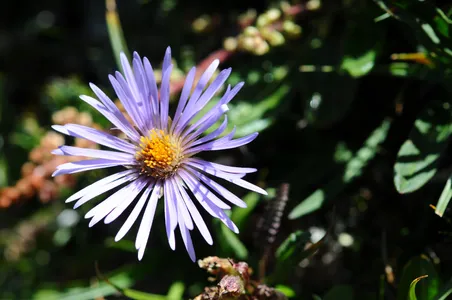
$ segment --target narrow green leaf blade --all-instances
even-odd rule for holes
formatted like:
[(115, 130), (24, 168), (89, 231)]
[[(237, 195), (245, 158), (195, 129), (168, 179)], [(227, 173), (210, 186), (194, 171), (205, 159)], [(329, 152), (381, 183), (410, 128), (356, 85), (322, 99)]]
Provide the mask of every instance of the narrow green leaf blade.
[(423, 275), (413, 280), (410, 285), (409, 292), (409, 300), (417, 300), (415, 288), (416, 288), (416, 284), (421, 280), (428, 277), (428, 275)]
[[(433, 300), (438, 292), (440, 284), (439, 278), (433, 263), (424, 254), (413, 258), (407, 263), (403, 269), (402, 276), (399, 283), (397, 296), (397, 300), (402, 300), (411, 299), (411, 291), (414, 290), (413, 284), (416, 288), (416, 294), (419, 299), (426, 300)], [(413, 278), (418, 278), (425, 275), (429, 276), (422, 281), (413, 283)]]
[(442, 217), (452, 197), (452, 177), (450, 177), (447, 181), (438, 201), (436, 206), (435, 213), (441, 217)]
[(116, 0), (106, 0), (106, 20), (110, 41), (112, 47), (113, 53), (116, 59), (117, 65), (120, 70), (122, 70), (122, 67), (120, 59), (120, 53), (123, 52), (128, 57), (130, 57), (126, 42), (124, 36), (119, 16), (116, 10)]

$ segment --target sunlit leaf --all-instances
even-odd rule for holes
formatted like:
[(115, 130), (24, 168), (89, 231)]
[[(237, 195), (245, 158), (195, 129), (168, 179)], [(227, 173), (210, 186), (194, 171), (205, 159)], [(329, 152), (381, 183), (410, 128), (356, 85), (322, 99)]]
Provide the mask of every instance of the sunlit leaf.
[(325, 191), (321, 189), (320, 189), (318, 190), (317, 190), (305, 199), (290, 212), (288, 216), (289, 219), (295, 219), (305, 215), (313, 212), (321, 208), (325, 200)]
[(246, 259), (248, 256), (248, 251), (244, 244), (241, 242), (237, 234), (233, 232), (228, 228), (222, 224), (220, 224), (220, 230), (222, 237), (222, 238), (219, 242), (223, 247), (225, 249), (229, 249), (233, 253), (235, 258), (240, 259)]
[(374, 66), (376, 57), (376, 50), (370, 50), (359, 57), (345, 56), (342, 62), (341, 68), (345, 70), (353, 77), (360, 77), (365, 75), (371, 71)]
[(285, 285), (277, 285), (276, 284), (275, 289), (283, 293), (286, 297), (291, 298), (295, 297), (296, 294), (294, 290), (291, 288)]
[(236, 224), (240, 231), (241, 230), (242, 230), (248, 218), (255, 208), (259, 202), (260, 198), (259, 194), (255, 193), (251, 192), (253, 193), (249, 193), (243, 197), (243, 201), (247, 204), (247, 208), (234, 207), (232, 210), (231, 216), (231, 220)]
[(449, 177), (437, 203), (435, 210), (435, 213), (441, 217), (442, 217), (452, 197), (452, 178), (450, 177)]
[(167, 300), (181, 300), (183, 299), (183, 295), (185, 288), (184, 283), (182, 282), (174, 282), (169, 289), (168, 293), (166, 297)]
[(116, 0), (106, 0), (106, 19), (109, 36), (114, 56), (115, 56), (118, 68), (122, 71), (122, 67), (120, 59), (120, 53), (123, 52), (129, 57), (129, 52), (125, 40), (119, 16), (116, 10)]
[(415, 288), (416, 288), (416, 284), (421, 280), (428, 277), (428, 275), (423, 275), (413, 280), (410, 285), (409, 294), (409, 300), (417, 300)]
[(438, 292), (440, 283), (437, 273), (433, 264), (426, 256), (422, 255), (413, 258), (407, 263), (403, 269), (402, 276), (398, 285), (397, 300), (405, 300), (409, 297), (411, 297), (411, 290), (414, 290), (413, 283), (413, 279), (426, 275), (429, 277), (415, 283), (416, 293), (419, 299), (427, 300), (434, 299)]
[(228, 112), (229, 124), (237, 127), (236, 134), (237, 137), (245, 136), (254, 132), (263, 130), (270, 126), (273, 121), (273, 119), (269, 117), (265, 118), (265, 114), (279, 105), (282, 100), (288, 93), (290, 89), (288, 85), (283, 85), (269, 96), (254, 104), (246, 102), (241, 102), (237, 104), (233, 103), (229, 104), (231, 110)]
[[(114, 294), (118, 292), (116, 288), (105, 282), (100, 282), (95, 286), (79, 287), (75, 287), (69, 288), (63, 292), (59, 292), (54, 290), (44, 289), (38, 291), (34, 294), (33, 299), (38, 300), (89, 300)], [(114, 283), (123, 288), (127, 288), (133, 284), (133, 280), (132, 279), (127, 272), (122, 272), (118, 274), (109, 278)]]
[(437, 161), (441, 153), (447, 144), (447, 140), (452, 132), (451, 117), (451, 113), (448, 104), (440, 100), (436, 100), (431, 102), (423, 111), (420, 117), (416, 120), (413, 128), (410, 133), (408, 140), (405, 141), (398, 153), (396, 163), (394, 167), (395, 172), (394, 179), (395, 186), (400, 193), (407, 193), (412, 192), (420, 188), (428, 182), (435, 174), (437, 170)]
[(449, 282), (443, 286), (434, 299), (437, 300), (445, 300), (450, 298), (448, 298), (452, 293), (452, 280), (449, 280)]
[(339, 193), (345, 188), (345, 184), (349, 183), (358, 176), (361, 175), (363, 169), (375, 156), (378, 150), (378, 146), (385, 140), (391, 123), (386, 119), (378, 128), (374, 130), (361, 148), (347, 161), (343, 174), (333, 179), (323, 187), (315, 191), (294, 208), (289, 214), (289, 219), (295, 219), (320, 209), (327, 199), (331, 199)]
[[(127, 297), (134, 300), (168, 300), (167, 296), (153, 294), (147, 293), (141, 291), (129, 289), (125, 289), (121, 292)], [(181, 298), (177, 299), (180, 300), (181, 300)]]
[(444, 64), (449, 64), (452, 60), (452, 41), (449, 35), (452, 22), (441, 9), (437, 8), (431, 1), (415, 1), (407, 0), (389, 1), (375, 0), (383, 10), (398, 20), (408, 24), (412, 29), (420, 43), (427, 49), (427, 52), (434, 61)]
[(306, 243), (310, 242), (310, 232), (304, 232), (300, 230), (290, 234), (288, 238), (279, 246), (275, 254), (278, 261), (282, 262), (286, 261), (294, 255), (294, 253), (303, 251), (304, 246), (305, 248)]

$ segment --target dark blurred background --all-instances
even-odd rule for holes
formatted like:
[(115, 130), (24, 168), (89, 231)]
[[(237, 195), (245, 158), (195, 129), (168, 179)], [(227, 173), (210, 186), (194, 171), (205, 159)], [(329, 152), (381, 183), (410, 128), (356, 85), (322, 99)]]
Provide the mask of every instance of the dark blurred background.
[[(111, 41), (106, 18), (106, 6), (110, 4), (110, 15), (119, 17), (127, 48), (149, 58), (158, 72), (166, 47), (171, 46), (176, 68), (171, 81), (176, 85), (193, 65), (205, 66), (205, 58), (220, 57), (222, 68), (233, 67), (230, 84), (245, 81), (246, 85), (231, 104), (230, 121), (238, 126), (237, 137), (259, 130), (260, 136), (251, 144), (238, 150), (208, 153), (203, 157), (224, 163), (255, 167), (260, 170), (246, 179), (267, 189), (270, 196), (263, 197), (230, 187), (250, 205), (247, 209), (233, 209), (232, 218), (242, 231), (236, 236), (214, 221), (211, 226), (214, 238), (214, 246), (207, 246), (197, 232), (193, 234), (197, 257), (219, 256), (247, 262), (254, 270), (253, 278), (281, 290), (294, 299), (368, 299), (406, 299), (410, 282), (420, 275), (430, 274), (418, 284), (418, 299), (439, 299), (451, 275), (450, 227), (447, 209), (441, 219), (429, 205), (436, 205), (451, 171), (450, 146), (450, 65), (447, 54), (450, 23), (441, 21), (450, 13), (450, 4), (431, 1), (396, 1), (344, 0), (241, 1), (118, 0), (114, 11), (114, 1), (4, 1), (0, 15), (0, 299), (126, 299), (114, 287), (96, 274), (96, 263), (101, 274), (120, 287), (134, 289), (153, 294), (148, 299), (188, 299), (200, 294), (209, 283), (207, 274), (190, 261), (179, 238), (175, 253), (167, 246), (162, 210), (158, 212), (143, 261), (137, 262), (133, 231), (117, 244), (112, 240), (124, 220), (89, 228), (84, 216), (92, 202), (76, 211), (63, 201), (74, 192), (108, 173), (99, 171), (53, 179), (50, 175), (59, 163), (49, 152), (66, 141), (50, 129), (51, 124), (78, 123), (108, 129), (109, 123), (78, 99), (79, 94), (91, 94), (87, 83), (94, 82), (114, 97), (106, 76), (119, 68)], [(409, 140), (417, 145), (421, 152), (407, 158), (401, 148)], [(431, 43), (431, 31), (419, 26), (423, 22), (430, 24), (434, 33), (441, 36), (441, 43)], [(289, 184), (288, 200), (278, 194), (281, 185)], [(65, 139), (79, 146), (93, 146), (83, 141)], [(279, 210), (284, 214), (280, 222), (275, 216)], [(293, 238), (293, 244), (283, 244), (289, 236)], [(286, 259), (280, 256), (285, 251), (292, 253)]]

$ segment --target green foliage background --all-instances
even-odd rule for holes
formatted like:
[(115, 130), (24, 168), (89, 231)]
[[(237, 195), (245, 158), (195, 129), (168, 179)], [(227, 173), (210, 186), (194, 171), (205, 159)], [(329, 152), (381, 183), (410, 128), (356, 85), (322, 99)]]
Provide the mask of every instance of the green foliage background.
[[(208, 159), (256, 167), (260, 171), (247, 179), (266, 188), (270, 196), (264, 197), (238, 189), (232, 189), (249, 204), (247, 209), (233, 209), (231, 216), (241, 230), (237, 236), (215, 221), (211, 223), (215, 244), (210, 248), (195, 232), (194, 240), (198, 258), (217, 256), (246, 261), (253, 267), (255, 277), (296, 299), (444, 299), (451, 293), (452, 263), (448, 204), (452, 196), (451, 124), (452, 84), (452, 6), (446, 2), (407, 0), (388, 1), (352, 0), (292, 0), (286, 5), (303, 8), (291, 18), (303, 29), (300, 36), (288, 38), (262, 55), (240, 50), (228, 56), (220, 66), (234, 69), (228, 84), (245, 81), (246, 85), (231, 104), (229, 115), (230, 123), (237, 126), (237, 137), (259, 130), (260, 135), (252, 144), (239, 150), (205, 154)], [(113, 95), (106, 76), (117, 69), (115, 51), (125, 47), (147, 57), (158, 67), (169, 44), (181, 75), (223, 46), (225, 38), (240, 35), (239, 16), (251, 8), (259, 16), (271, 8), (279, 9), (282, 2), (271, 0), (218, 1), (197, 0), (116, 1), (121, 27), (111, 21), (107, 27), (105, 1), (42, 1), (5, 1), (0, 15), (0, 187), (14, 186), (21, 177), (21, 167), (52, 124), (51, 115), (68, 106), (91, 113), (94, 121), (106, 128), (109, 124), (77, 98), (79, 94), (89, 94), (88, 82), (94, 82)], [(74, 213), (64, 201), (71, 193), (107, 173), (92, 172), (78, 177), (75, 188), (61, 190), (57, 199), (42, 204), (37, 197), (19, 201), (0, 209), (0, 299), (188, 299), (200, 294), (209, 284), (206, 273), (191, 262), (181, 246), (174, 253), (168, 247), (164, 230), (162, 211), (158, 212), (143, 262), (137, 262), (132, 233), (117, 244), (112, 240), (122, 222), (88, 228), (83, 216), (90, 207), (82, 207)], [(268, 230), (259, 226), (259, 221), (272, 216), (272, 203), (278, 202), (277, 191), (282, 183), (289, 183), (290, 193), (275, 242), (268, 244)], [(76, 222), (67, 227), (58, 220), (64, 212), (72, 215)], [(26, 248), (12, 261), (7, 254), (18, 244)], [(199, 17), (210, 24), (204, 30), (195, 30), (193, 24)], [(124, 293), (98, 277), (97, 269)], [(37, 229), (25, 238), (24, 227)], [(266, 263), (265, 274), (258, 272), (264, 259)]]

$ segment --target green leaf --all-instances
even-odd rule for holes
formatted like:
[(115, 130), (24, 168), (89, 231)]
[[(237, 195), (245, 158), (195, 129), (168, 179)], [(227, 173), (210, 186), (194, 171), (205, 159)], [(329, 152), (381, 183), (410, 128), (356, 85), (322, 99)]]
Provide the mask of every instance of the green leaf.
[(308, 242), (310, 242), (310, 232), (305, 232), (298, 230), (297, 232), (291, 233), (287, 239), (279, 246), (276, 252), (276, 257), (279, 262), (284, 262), (291, 258), (293, 254), (303, 250), (303, 249)]
[(259, 202), (260, 198), (259, 194), (252, 192), (246, 195), (243, 199), (243, 201), (247, 204), (247, 208), (235, 207), (232, 210), (231, 216), (231, 220), (236, 224), (240, 231), (241, 230), (242, 230), (249, 216), (253, 211)]
[(228, 129), (232, 130), (233, 126), (237, 126), (236, 133), (236, 137), (242, 137), (252, 133), (261, 131), (272, 125), (273, 119), (269, 117), (264, 119), (264, 115), (271, 110), (277, 107), (285, 96), (289, 93), (290, 89), (288, 85), (283, 84), (275, 91), (271, 95), (256, 103), (240, 102), (237, 104), (227, 104), (231, 108), (227, 114), (229, 118), (230, 124)]
[[(285, 84), (281, 84), (275, 91), (273, 87), (271, 92), (266, 92), (264, 96), (260, 98), (254, 95), (258, 99), (263, 99), (256, 103), (250, 103), (246, 101), (228, 104), (229, 110), (227, 114), (229, 120), (227, 130), (222, 134), (224, 135), (231, 131), (235, 126), (236, 130), (235, 137), (242, 137), (255, 132), (259, 132), (269, 127), (274, 122), (274, 116), (270, 117), (265, 116), (278, 107), (290, 91), (290, 87)], [(203, 115), (218, 103), (219, 98), (217, 97), (206, 104), (200, 113), (194, 118), (192, 122), (198, 121), (202, 115)], [(222, 120), (215, 125), (206, 130), (205, 133), (207, 134), (213, 131), (221, 124)]]
[(364, 143), (363, 147), (358, 150), (352, 157), (348, 156), (348, 160), (345, 166), (343, 174), (338, 176), (330, 181), (322, 188), (318, 189), (301, 202), (289, 213), (288, 218), (291, 219), (296, 219), (320, 209), (327, 199), (333, 198), (345, 188), (346, 184), (351, 182), (352, 180), (361, 175), (362, 171), (375, 156), (378, 150), (378, 146), (385, 140), (390, 126), (389, 120), (385, 120), (378, 128), (373, 131), (369, 137)]
[(172, 284), (168, 292), (166, 299), (169, 300), (180, 300), (182, 299), (185, 288), (184, 283), (182, 282), (176, 282)]
[(118, 68), (122, 71), (122, 66), (120, 58), (120, 53), (123, 52), (129, 58), (129, 52), (125, 40), (119, 16), (116, 10), (116, 0), (106, 0), (106, 19), (109, 36), (114, 56), (115, 56)]
[[(44, 289), (40, 290), (34, 294), (33, 299), (36, 300), (89, 300), (97, 298), (102, 297), (108, 296), (118, 292), (116, 288), (105, 282), (99, 282), (98, 286), (79, 287), (75, 287), (69, 288), (65, 291), (61, 292), (55, 291), (51, 291), (48, 289)], [(110, 281), (115, 283), (123, 288), (127, 288), (133, 284), (133, 280), (132, 279), (127, 272), (120, 272), (122, 273), (109, 277)]]
[(369, 73), (375, 65), (375, 61), (377, 54), (375, 50), (371, 49), (362, 55), (358, 57), (354, 57), (346, 55), (343, 59), (342, 63), (341, 68), (349, 73), (353, 77), (357, 78), (365, 75)]
[(431, 102), (423, 111), (419, 117), (415, 122), (414, 126), (409, 135), (409, 138), (404, 143), (398, 152), (397, 159), (394, 169), (395, 173), (394, 178), (394, 183), (397, 190), (401, 193), (410, 193), (420, 188), (428, 182), (435, 174), (437, 170), (436, 162), (447, 144), (447, 140), (452, 132), (451, 117), (451, 113), (448, 104), (440, 100), (436, 100)]
[(289, 235), (289, 236), (278, 248), (275, 254), (277, 260), (276, 263), (275, 270), (267, 280), (269, 282), (280, 282), (292, 275), (293, 266), (295, 265), (304, 259), (308, 258), (314, 254), (323, 245), (326, 235), (317, 242), (312, 244), (311, 241), (311, 237), (309, 232), (297, 231)]
[(435, 213), (441, 217), (442, 217), (452, 197), (452, 177), (449, 177), (437, 203), (435, 210)]
[(438, 63), (448, 66), (452, 61), (452, 41), (449, 35), (452, 22), (441, 9), (435, 7), (434, 3), (430, 1), (414, 1), (408, 0), (388, 1), (376, 0), (377, 4), (390, 15), (407, 24), (411, 27), (419, 42), (427, 51), (431, 59)]
[[(166, 296), (154, 294), (146, 293), (141, 291), (129, 289), (125, 289), (121, 291), (123, 292), (123, 294), (127, 297), (134, 300), (169, 300)], [(180, 300), (181, 298), (177, 299)]]
[(415, 288), (416, 288), (416, 284), (421, 280), (428, 277), (428, 275), (423, 275), (413, 280), (410, 285), (409, 294), (409, 300), (417, 300)]
[(239, 259), (246, 259), (248, 256), (248, 251), (244, 244), (241, 242), (237, 234), (233, 232), (223, 224), (219, 224), (222, 237), (221, 241), (220, 242), (224, 249), (229, 249), (233, 252), (235, 257)]
[(353, 294), (353, 290), (351, 286), (345, 285), (337, 285), (330, 289), (327, 293), (323, 298), (323, 300), (339, 300), (337, 299), (344, 300), (350, 300), (354, 299)]
[(288, 218), (291, 219), (296, 219), (320, 209), (325, 201), (325, 194), (326, 194), (324, 189), (318, 189), (299, 204), (289, 213)]
[(440, 284), (438, 275), (432, 263), (424, 254), (413, 258), (406, 264), (403, 270), (399, 285), (397, 296), (397, 300), (405, 300), (409, 297), (411, 299), (411, 290), (414, 290), (413, 283), (413, 279), (426, 275), (429, 276), (416, 284), (416, 294), (418, 295), (419, 299), (426, 300), (434, 299), (438, 292), (439, 286)]
[(291, 288), (285, 285), (277, 285), (276, 284), (275, 289), (283, 293), (286, 297), (291, 298), (295, 297), (296, 295), (295, 291)]
[(375, 26), (372, 18), (374, 15), (372, 10), (363, 10), (358, 13), (351, 13), (350, 17), (354, 19), (354, 22), (347, 22), (345, 38), (344, 51), (340, 68), (345, 71), (351, 76), (355, 78), (361, 77), (369, 73), (374, 67), (378, 52), (384, 39), (382, 39), (385, 26)]
[(437, 300), (444, 300), (449, 299), (448, 296), (452, 294), (452, 280), (448, 280), (450, 281), (442, 287), (440, 292), (438, 293), (434, 299)]

